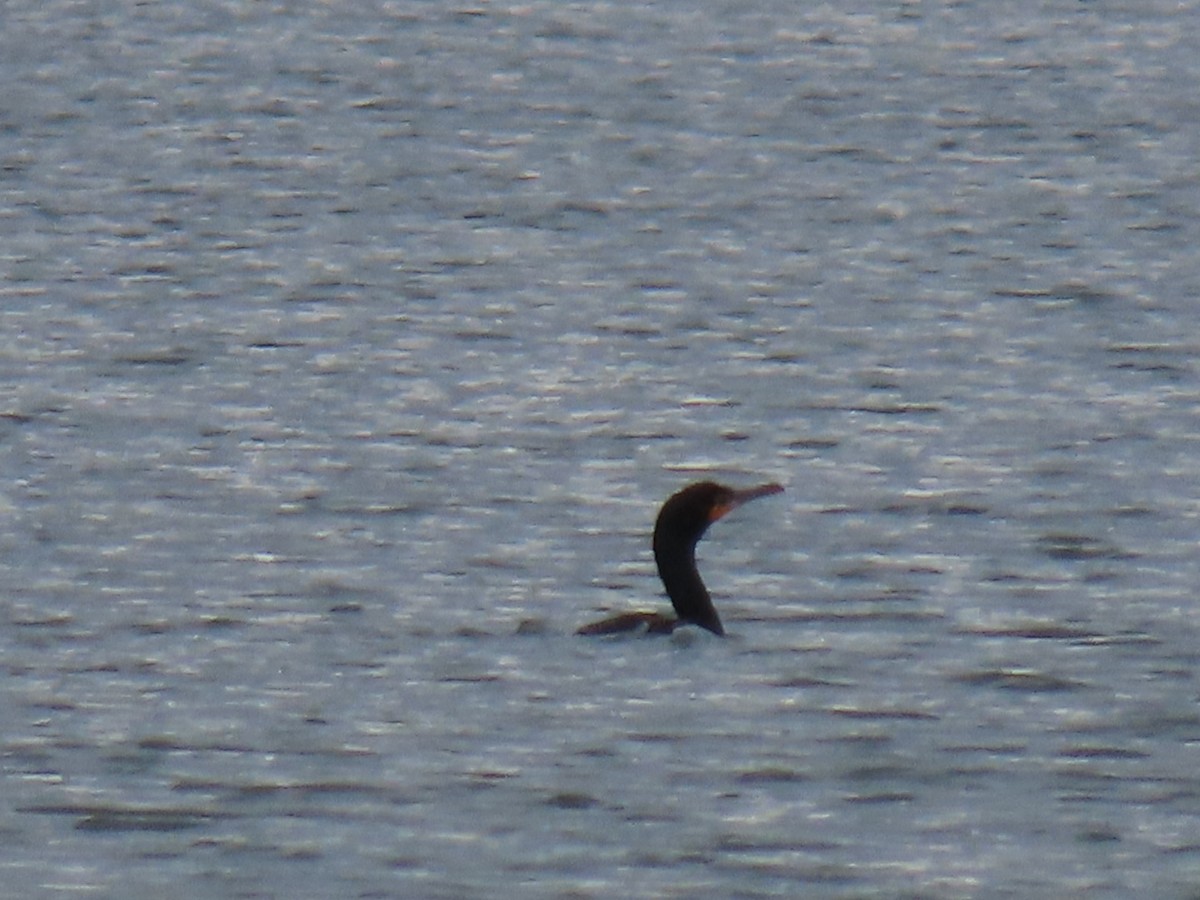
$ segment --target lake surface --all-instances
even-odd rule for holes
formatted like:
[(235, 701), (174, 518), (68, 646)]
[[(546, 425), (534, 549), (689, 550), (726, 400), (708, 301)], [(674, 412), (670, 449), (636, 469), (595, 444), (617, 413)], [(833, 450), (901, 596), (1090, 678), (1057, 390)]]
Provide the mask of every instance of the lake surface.
[[(1194, 2), (623, 3), (83, 4), (53, 0), (0, 11), (0, 381), (0, 722), (0, 884), (13, 897), (1191, 898), (1200, 896), (1200, 647), (1196, 595), (1200, 525), (1200, 7)], [(581, 639), (573, 629), (610, 611), (664, 608), (648, 535), (662, 499), (700, 478), (787, 485), (713, 527), (698, 556), (730, 637), (683, 629), (670, 639)]]

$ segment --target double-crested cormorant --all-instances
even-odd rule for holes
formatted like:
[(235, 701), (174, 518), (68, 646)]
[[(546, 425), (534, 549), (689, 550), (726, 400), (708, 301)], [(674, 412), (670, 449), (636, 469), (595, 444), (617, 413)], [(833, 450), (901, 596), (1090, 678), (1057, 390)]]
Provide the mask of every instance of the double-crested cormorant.
[(663, 505), (658, 515), (653, 536), (653, 549), (659, 573), (678, 618), (655, 612), (634, 612), (622, 614), (581, 627), (576, 634), (603, 635), (632, 631), (644, 626), (649, 634), (670, 634), (681, 624), (695, 624), (718, 635), (724, 635), (724, 629), (696, 566), (695, 547), (710, 525), (738, 506), (757, 498), (782, 492), (782, 485), (771, 483), (743, 490), (737, 490), (708, 481), (690, 485), (671, 496)]

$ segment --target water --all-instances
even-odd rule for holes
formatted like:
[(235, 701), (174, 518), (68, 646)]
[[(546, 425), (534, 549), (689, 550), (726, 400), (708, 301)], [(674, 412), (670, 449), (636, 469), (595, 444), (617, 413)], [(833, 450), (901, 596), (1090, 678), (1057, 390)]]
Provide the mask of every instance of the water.
[[(2, 660), (0, 867), (7, 896), (240, 897), (1195, 897), (1200, 891), (1200, 726), (1196, 608), (1198, 377), (1195, 3), (691, 4), (649, 4), (37, 4), (1, 13), (0, 210)], [(715, 526), (699, 555), (730, 638), (684, 632), (669, 640), (582, 640), (570, 632), (606, 611), (663, 606), (647, 543), (658, 502), (699, 477), (788, 485)]]

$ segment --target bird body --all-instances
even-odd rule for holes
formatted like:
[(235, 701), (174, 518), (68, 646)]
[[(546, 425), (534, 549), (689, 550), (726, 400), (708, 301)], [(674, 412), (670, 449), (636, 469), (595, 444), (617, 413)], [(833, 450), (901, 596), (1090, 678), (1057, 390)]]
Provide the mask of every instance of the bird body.
[(782, 486), (772, 483), (743, 490), (737, 490), (709, 481), (692, 484), (671, 496), (661, 508), (656, 521), (653, 538), (653, 550), (660, 577), (676, 613), (676, 618), (655, 612), (626, 612), (579, 628), (577, 634), (596, 635), (623, 633), (644, 628), (651, 634), (670, 634), (681, 624), (694, 624), (720, 636), (726, 633), (696, 566), (695, 547), (711, 524), (739, 506), (754, 499), (782, 492)]

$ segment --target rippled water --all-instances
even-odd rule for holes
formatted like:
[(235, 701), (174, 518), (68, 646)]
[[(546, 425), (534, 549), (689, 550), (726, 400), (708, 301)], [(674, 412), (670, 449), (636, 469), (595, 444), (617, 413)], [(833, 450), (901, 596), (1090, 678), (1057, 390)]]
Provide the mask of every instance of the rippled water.
[[(1195, 602), (1200, 430), (1196, 7), (1195, 3), (689, 4), (42, 4), (0, 12), (0, 301), (1, 620), (0, 871), (12, 896), (415, 897), (1196, 897), (1200, 891), (1200, 696)], [(665, 607), (647, 544), (658, 503), (699, 477), (788, 486), (714, 526), (699, 560), (731, 637), (684, 630), (669, 640), (584, 640), (572, 630), (608, 610)]]

